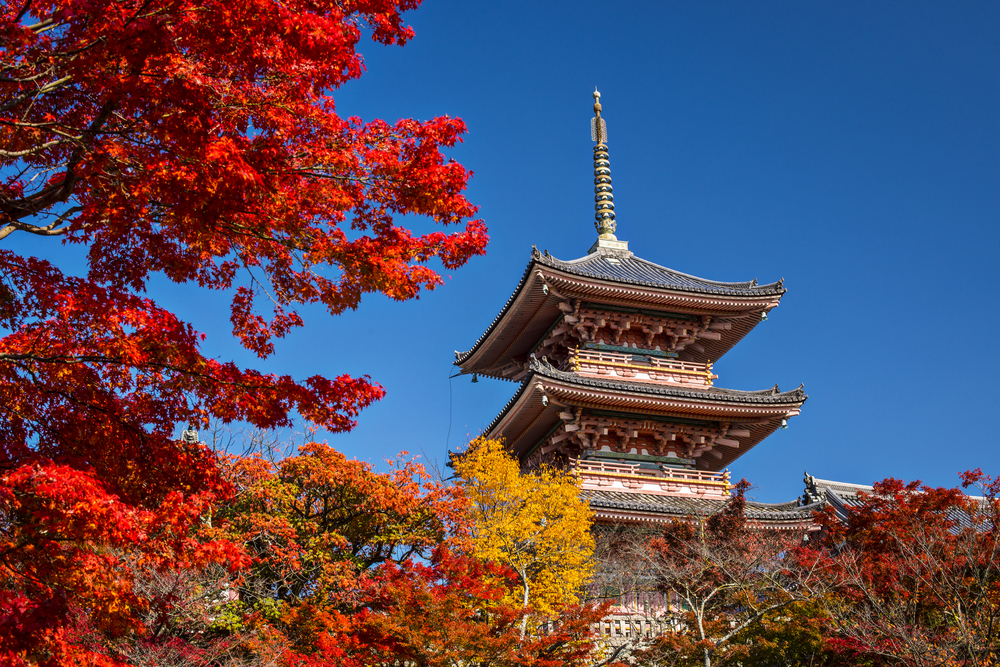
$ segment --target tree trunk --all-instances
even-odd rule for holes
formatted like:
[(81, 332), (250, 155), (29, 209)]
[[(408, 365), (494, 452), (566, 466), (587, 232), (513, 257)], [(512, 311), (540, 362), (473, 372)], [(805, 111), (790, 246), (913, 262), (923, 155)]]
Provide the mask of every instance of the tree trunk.
[[(702, 641), (706, 640), (702, 614), (698, 614), (697, 617), (699, 634)], [(709, 648), (703, 648), (703, 667), (711, 667), (711, 654)]]
[[(523, 585), (523, 595), (522, 608), (525, 609), (528, 607), (529, 595), (529, 583), (525, 572), (519, 572)], [(522, 641), (525, 639), (527, 623), (528, 618), (526, 613), (522, 618), (520, 630), (520, 636)]]

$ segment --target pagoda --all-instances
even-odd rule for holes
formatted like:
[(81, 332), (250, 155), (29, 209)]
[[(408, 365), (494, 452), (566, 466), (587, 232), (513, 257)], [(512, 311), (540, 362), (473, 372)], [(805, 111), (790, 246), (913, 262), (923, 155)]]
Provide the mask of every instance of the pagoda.
[[(807, 397), (801, 387), (784, 393), (776, 386), (756, 392), (717, 387), (714, 366), (778, 304), (785, 291), (782, 281), (761, 285), (755, 280), (733, 283), (712, 281), (681, 273), (636, 256), (617, 236), (606, 123), (601, 114), (600, 93), (596, 91), (592, 129), (597, 240), (584, 258), (564, 261), (532, 248), (531, 258), (515, 291), (494, 321), (470, 350), (455, 355), (462, 373), (519, 382), (519, 390), (487, 428), (485, 437), (501, 438), (527, 471), (543, 463), (576, 472), (599, 523), (652, 522), (711, 510), (729, 499), (730, 481), (728, 466), (798, 414)], [(805, 518), (790, 507), (755, 505), (762, 521), (800, 526)]]

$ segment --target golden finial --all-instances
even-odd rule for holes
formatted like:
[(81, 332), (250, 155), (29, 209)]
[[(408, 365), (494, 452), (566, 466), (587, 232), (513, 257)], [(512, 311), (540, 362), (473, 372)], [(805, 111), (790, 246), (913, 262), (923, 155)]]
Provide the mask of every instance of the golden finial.
[(607, 129), (605, 120), (601, 116), (602, 107), (600, 103), (601, 95), (595, 86), (594, 99), (594, 109), (595, 117), (591, 119), (592, 140), (598, 143), (594, 148), (595, 200), (595, 226), (599, 234), (599, 241), (616, 241), (615, 232), (616, 228), (609, 157), (607, 145)]
[(592, 140), (600, 144), (606, 144), (607, 140), (607, 130), (605, 121), (601, 117), (601, 113), (602, 107), (600, 103), (600, 99), (601, 95), (595, 86), (595, 91), (593, 95), (595, 102), (593, 107), (595, 115), (591, 122)]

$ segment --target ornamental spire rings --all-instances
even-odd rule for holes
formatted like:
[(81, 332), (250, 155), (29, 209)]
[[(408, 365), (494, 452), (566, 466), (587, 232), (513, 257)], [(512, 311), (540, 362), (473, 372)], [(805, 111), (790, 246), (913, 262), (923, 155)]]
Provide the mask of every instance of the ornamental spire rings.
[(593, 96), (595, 100), (594, 107), (595, 116), (591, 121), (591, 129), (592, 141), (598, 142), (594, 148), (595, 224), (600, 240), (616, 240), (614, 233), (616, 229), (613, 195), (607, 140), (607, 129), (605, 120), (601, 116), (600, 92), (595, 89)]

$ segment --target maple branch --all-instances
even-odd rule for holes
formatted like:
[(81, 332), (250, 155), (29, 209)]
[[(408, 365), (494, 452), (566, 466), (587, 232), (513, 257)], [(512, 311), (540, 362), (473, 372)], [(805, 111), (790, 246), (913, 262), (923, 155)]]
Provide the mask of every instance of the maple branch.
[[(335, 174), (322, 173), (306, 169), (297, 169), (286, 172), (320, 179), (329, 180), (360, 183), (366, 185), (372, 185), (374, 179), (366, 177), (346, 176)], [(391, 184), (398, 184), (400, 181), (386, 177), (376, 179), (380, 182), (387, 182)]]
[(72, 51), (67, 51), (59, 53), (59, 57), (73, 59), (80, 54), (90, 50), (95, 46), (106, 42), (106, 38), (102, 37), (98, 37), (88, 44)]
[[(72, 79), (72, 75), (68, 75), (60, 79), (48, 83), (36, 90), (27, 91), (10, 99), (7, 103), (0, 105), (0, 110), (6, 111), (17, 106), (28, 99), (37, 98), (38, 96), (52, 92), (65, 84)], [(41, 73), (46, 74), (51, 73), (51, 69)]]
[(64, 139), (60, 140), (53, 140), (31, 148), (20, 151), (10, 151), (0, 150), (0, 157), (12, 159), (16, 159), (32, 155), (57, 146), (67, 143), (71, 143), (70, 139)]
[(51, 71), (47, 70), (38, 73), (32, 76), (23, 78), (0, 75), (0, 82), (11, 83), (26, 83), (34, 81), (47, 75)]
[[(64, 178), (59, 182), (48, 186), (37, 192), (14, 203), (3, 207), (3, 212), (14, 221), (37, 214), (56, 203), (67, 200), (71, 194), (78, 178), (75, 168), (83, 156), (84, 151), (94, 135), (98, 133), (110, 117), (116, 105), (115, 101), (109, 100), (100, 109), (87, 129), (82, 132), (78, 138), (74, 138), (77, 146), (65, 164)], [(41, 232), (34, 232), (29, 226), (15, 227), (6, 233), (19, 230), (47, 235), (52, 229), (40, 228)]]
[(0, 240), (5, 238), (15, 231), (22, 231), (41, 236), (57, 236), (66, 233), (70, 227), (59, 227), (68, 217), (84, 209), (80, 206), (72, 207), (62, 214), (53, 222), (43, 227), (28, 224), (17, 221), (11, 223), (0, 229)]
[(28, 29), (34, 32), (38, 35), (48, 31), (54, 29), (67, 25), (66, 23), (57, 23), (52, 19), (50, 18), (28, 27)]
[(25, 0), (21, 8), (13, 19), (13, 23), (19, 23), (27, 13), (31, 6), (31, 0)]

